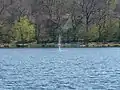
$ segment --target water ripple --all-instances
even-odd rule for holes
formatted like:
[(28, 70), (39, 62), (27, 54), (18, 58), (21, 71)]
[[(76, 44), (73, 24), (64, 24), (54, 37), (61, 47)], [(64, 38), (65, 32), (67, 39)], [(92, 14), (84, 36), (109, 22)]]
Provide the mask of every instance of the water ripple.
[(99, 48), (95, 48), (97, 49), (68, 49), (62, 52), (59, 52), (55, 49), (38, 49), (16, 50), (18, 49), (12, 50), (7, 50), (7, 49), (0, 51), (0, 90), (120, 90), (120, 74), (119, 55), (120, 49), (118, 48), (103, 48), (105, 49)]

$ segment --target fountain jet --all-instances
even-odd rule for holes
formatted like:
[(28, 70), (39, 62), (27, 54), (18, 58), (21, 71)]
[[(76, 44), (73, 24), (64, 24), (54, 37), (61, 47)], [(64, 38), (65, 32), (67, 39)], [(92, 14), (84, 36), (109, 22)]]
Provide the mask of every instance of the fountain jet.
[(59, 35), (58, 43), (59, 51), (61, 51), (61, 36)]

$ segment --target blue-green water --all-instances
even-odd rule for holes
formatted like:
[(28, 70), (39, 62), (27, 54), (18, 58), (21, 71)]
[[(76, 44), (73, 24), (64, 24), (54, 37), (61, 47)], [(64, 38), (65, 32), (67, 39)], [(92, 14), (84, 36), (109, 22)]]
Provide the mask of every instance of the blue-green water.
[(58, 49), (0, 49), (0, 90), (120, 90), (120, 48), (83, 48), (77, 49), (79, 48), (75, 49), (65, 49), (61, 52), (58, 51)]

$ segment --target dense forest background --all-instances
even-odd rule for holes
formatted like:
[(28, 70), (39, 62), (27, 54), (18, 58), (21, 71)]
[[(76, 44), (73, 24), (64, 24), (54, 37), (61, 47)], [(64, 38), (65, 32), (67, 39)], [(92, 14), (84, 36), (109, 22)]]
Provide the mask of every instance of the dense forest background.
[(19, 41), (43, 43), (49, 43), (54, 42), (54, 43), (58, 42), (58, 36), (61, 35), (62, 37), (62, 43), (78, 42), (83, 39), (86, 42), (119, 42), (120, 40), (120, 15), (119, 10), (120, 12), (120, 7), (119, 0), (67, 0), (0, 0), (0, 43), (10, 43), (14, 41)]

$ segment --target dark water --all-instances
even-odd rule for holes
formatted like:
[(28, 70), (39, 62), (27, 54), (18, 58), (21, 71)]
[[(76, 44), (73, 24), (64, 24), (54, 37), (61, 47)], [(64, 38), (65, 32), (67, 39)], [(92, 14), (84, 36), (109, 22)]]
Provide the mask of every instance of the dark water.
[(56, 49), (0, 49), (0, 90), (120, 90), (120, 48), (82, 48), (80, 49), (65, 49), (61, 52), (60, 52)]

